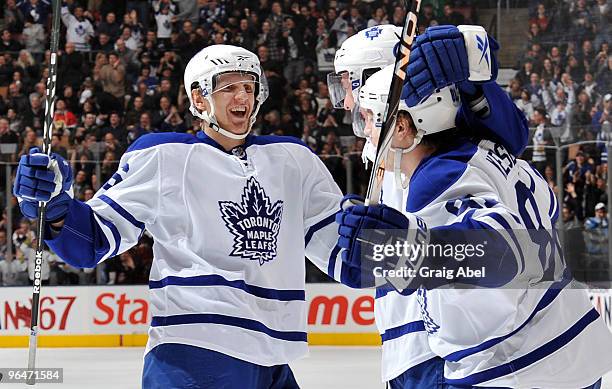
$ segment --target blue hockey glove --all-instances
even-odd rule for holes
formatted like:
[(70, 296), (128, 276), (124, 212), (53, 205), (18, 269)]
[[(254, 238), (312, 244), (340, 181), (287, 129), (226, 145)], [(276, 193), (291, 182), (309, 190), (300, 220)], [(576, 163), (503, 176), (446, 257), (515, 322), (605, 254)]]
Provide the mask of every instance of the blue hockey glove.
[[(401, 97), (409, 107), (413, 107), (437, 90), (458, 82), (460, 91), (469, 94), (474, 94), (476, 90), (473, 82), (467, 81), (470, 74), (470, 64), (463, 33), (457, 27), (448, 25), (434, 26), (427, 28), (424, 34), (418, 36), (413, 44), (408, 67), (406, 78)], [(474, 45), (485, 52), (489, 43), (491, 52), (499, 48), (499, 44), (490, 38)], [(497, 63), (493, 55), (491, 55), (491, 68), (492, 78), (486, 81), (494, 80), (497, 75)], [(471, 54), (478, 56), (480, 52), (475, 52)]]
[(65, 159), (55, 153), (49, 156), (40, 152), (39, 148), (32, 148), (29, 154), (21, 157), (16, 174), (13, 192), (18, 199), (20, 208), (23, 214), (30, 219), (35, 219), (38, 215), (38, 201), (47, 202), (46, 221), (57, 221), (63, 219), (66, 214), (73, 199), (72, 176), (71, 168)]
[(388, 268), (396, 265), (389, 265), (387, 261), (397, 262), (398, 258), (393, 256), (383, 258), (377, 248), (397, 242), (403, 236), (407, 235), (409, 220), (400, 212), (383, 204), (365, 206), (361, 197), (354, 195), (346, 195), (341, 202), (341, 211), (336, 216), (336, 221), (339, 225), (338, 231), (339, 233), (338, 246), (343, 249), (341, 256), (343, 262), (348, 268), (348, 278), (341, 281), (346, 284), (353, 287), (364, 287), (379, 286), (384, 279), (376, 280), (373, 271), (375, 267)]

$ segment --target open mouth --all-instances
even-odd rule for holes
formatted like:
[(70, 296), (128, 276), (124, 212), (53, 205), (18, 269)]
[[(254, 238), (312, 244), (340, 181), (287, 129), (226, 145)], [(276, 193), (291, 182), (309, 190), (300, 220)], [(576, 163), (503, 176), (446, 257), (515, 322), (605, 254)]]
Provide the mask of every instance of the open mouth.
[(237, 106), (230, 109), (230, 112), (233, 117), (241, 119), (245, 119), (247, 115), (247, 107), (245, 106)]

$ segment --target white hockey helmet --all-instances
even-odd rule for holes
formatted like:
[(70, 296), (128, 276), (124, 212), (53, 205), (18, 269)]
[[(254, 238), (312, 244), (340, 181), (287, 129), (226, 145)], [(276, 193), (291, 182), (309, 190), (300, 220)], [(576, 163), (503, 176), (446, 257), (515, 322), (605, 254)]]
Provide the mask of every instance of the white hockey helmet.
[[(431, 95), (425, 98), (414, 107), (408, 107), (404, 100), (400, 100), (398, 111), (406, 111), (410, 114), (417, 132), (413, 144), (405, 149), (391, 149), (395, 154), (395, 161), (394, 166), (396, 182), (400, 181), (403, 188), (407, 187), (405, 182), (401, 182), (400, 178), (399, 163), (402, 154), (412, 151), (421, 141), (424, 136), (454, 128), (456, 115), (460, 107), (459, 94), (454, 84), (438, 90)], [(374, 130), (378, 131), (382, 128), (389, 90), (393, 75), (394, 65), (390, 65), (369, 77), (359, 94), (360, 113), (357, 125), (365, 128), (365, 117), (369, 114), (366, 110), (371, 111), (374, 126)]]
[[(229, 45), (213, 45), (200, 50), (187, 64), (184, 75), (184, 87), (190, 102), (190, 111), (193, 115), (202, 119), (214, 130), (232, 139), (242, 139), (247, 136), (262, 104), (268, 98), (268, 90), (267, 83), (258, 58), (255, 54), (243, 48)], [(215, 117), (215, 107), (213, 102), (212, 95), (215, 91), (218, 76), (229, 72), (237, 72), (252, 75), (255, 86), (255, 103), (251, 114), (247, 131), (243, 134), (235, 134), (220, 127)], [(192, 93), (194, 89), (199, 89), (203, 97), (207, 99), (211, 108), (210, 112), (198, 110), (193, 103)]]
[[(424, 136), (450, 129), (455, 127), (455, 117), (460, 107), (459, 94), (455, 86), (451, 85), (436, 91), (431, 95), (425, 98), (414, 107), (408, 107), (404, 100), (400, 100), (399, 111), (407, 111), (411, 116), (418, 132), (422, 132)], [(365, 85), (361, 89), (359, 95), (359, 104), (361, 109), (370, 109), (374, 117), (374, 125), (378, 128), (382, 128), (384, 111), (386, 106), (389, 90), (393, 75), (394, 65), (389, 65), (368, 78)], [(363, 115), (359, 116), (363, 121)]]
[[(335, 55), (334, 63), (335, 73), (329, 73), (327, 79), (331, 102), (336, 109), (345, 109), (345, 98), (349, 87), (352, 92), (353, 101), (357, 102), (359, 97), (359, 89), (369, 76), (388, 65), (394, 64), (399, 44), (402, 28), (388, 24), (375, 26), (362, 30), (345, 40)], [(364, 136), (356, 131), (356, 135), (363, 137)]]

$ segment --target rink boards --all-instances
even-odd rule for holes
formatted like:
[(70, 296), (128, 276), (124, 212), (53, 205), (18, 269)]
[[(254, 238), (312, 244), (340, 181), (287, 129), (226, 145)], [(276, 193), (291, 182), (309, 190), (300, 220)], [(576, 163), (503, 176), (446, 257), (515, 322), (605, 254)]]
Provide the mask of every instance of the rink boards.
[[(148, 300), (148, 287), (144, 285), (132, 286), (83, 286), (43, 287), (40, 302), (40, 318), (39, 347), (90, 347), (145, 346), (147, 339), (147, 332), (150, 315)], [(353, 290), (337, 284), (308, 284), (306, 290), (309, 345), (377, 345), (381, 342), (374, 323), (374, 299), (372, 290)], [(0, 287), (0, 347), (26, 347), (28, 342), (32, 289), (28, 287)], [(595, 290), (590, 292), (593, 303), (602, 315), (608, 326), (612, 328), (612, 292), (607, 290)]]

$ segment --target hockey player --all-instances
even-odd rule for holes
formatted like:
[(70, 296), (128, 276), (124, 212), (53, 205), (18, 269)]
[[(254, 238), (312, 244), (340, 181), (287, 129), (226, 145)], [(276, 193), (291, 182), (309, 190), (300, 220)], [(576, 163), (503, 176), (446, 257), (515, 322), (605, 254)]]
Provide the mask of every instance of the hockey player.
[[(487, 277), (449, 275), (466, 265), (455, 256), (433, 252), (413, 252), (412, 262), (406, 262), (414, 273), (399, 280), (407, 282), (398, 294), (416, 296), (419, 303), (420, 319), (386, 330), (382, 338), (423, 330), (427, 332), (429, 349), (436, 356), (413, 366), (389, 380), (392, 389), (433, 388), (599, 388), (601, 375), (612, 369), (612, 335), (589, 301), (586, 291), (573, 281), (564, 266), (554, 225), (559, 213), (555, 196), (541, 176), (524, 161), (514, 158), (506, 148), (453, 121), (459, 107), (451, 86), (440, 90), (412, 108), (402, 103), (385, 168), (395, 171), (399, 168), (409, 187), (400, 212), (385, 204), (362, 206), (353, 195), (343, 201), (344, 211), (338, 215), (342, 259), (355, 275), (369, 268), (366, 252), (374, 245), (389, 245), (388, 236), (368, 233), (371, 229), (395, 231), (399, 229), (413, 247), (426, 245), (450, 244), (454, 247), (479, 242), (470, 240), (484, 235), (489, 237), (484, 256)], [(368, 127), (375, 128), (375, 118), (384, 111), (393, 69), (388, 67), (370, 77), (362, 91), (359, 103), (367, 112)], [(402, 300), (389, 301), (376, 312), (377, 317), (401, 313)], [(465, 284), (498, 287), (483, 290), (453, 288)], [(371, 275), (362, 273), (361, 281), (370, 279)], [(393, 254), (396, 261), (403, 254)]]
[(26, 217), (35, 218), (38, 201), (47, 201), (47, 244), (66, 262), (79, 267), (91, 267), (132, 247), (146, 228), (155, 240), (153, 264), (149, 282), (152, 319), (145, 356), (142, 387), (147, 388), (298, 388), (288, 363), (307, 353), (304, 281), (305, 277), (304, 254), (325, 272), (342, 279), (344, 273), (336, 246), (337, 232), (334, 220), (342, 194), (320, 159), (305, 146), (293, 138), (249, 134), (259, 108), (267, 96), (265, 77), (256, 56), (243, 48), (216, 44), (204, 49), (191, 59), (185, 70), (184, 85), (191, 104), (190, 111), (205, 122), (204, 129), (195, 136), (175, 133), (160, 133), (143, 136), (133, 143), (122, 157), (117, 173), (86, 203), (72, 199), (70, 167), (59, 155), (50, 157), (35, 152), (21, 159), (13, 190)]
[[(456, 118), (457, 122), (463, 122), (473, 129), (499, 141), (515, 156), (521, 154), (528, 142), (528, 125), (524, 117), (496, 82), (498, 67), (495, 56), (499, 46), (494, 39), (483, 39), (487, 32), (477, 26), (436, 26), (428, 28), (424, 34), (418, 37), (413, 44), (407, 71), (406, 99), (409, 106), (413, 106), (438, 89), (457, 83), (462, 104)], [(383, 68), (394, 63), (399, 45), (402, 28), (392, 25), (378, 25), (363, 30), (347, 39), (336, 53), (334, 61), (335, 72), (327, 75), (328, 85), (333, 106), (337, 109), (345, 109), (352, 112), (354, 134), (360, 137), (366, 137), (359, 116), (359, 92), (369, 76)], [(491, 76), (485, 81), (474, 83), (468, 79), (467, 49), (468, 45), (480, 65), (489, 65)], [(368, 138), (363, 155), (373, 159), (375, 147)], [(470, 39), (469, 45), (463, 42)], [(477, 38), (481, 39), (479, 48)]]
[[(468, 30), (473, 30), (474, 26), (463, 26), (461, 31), (455, 26), (441, 26), (429, 29), (414, 41), (407, 74), (406, 95), (411, 94), (411, 105), (415, 105), (438, 88), (443, 90), (425, 104), (421, 104), (411, 112), (417, 116), (420, 109), (438, 113), (430, 116), (440, 119), (436, 126), (454, 127), (455, 123), (478, 131), (493, 139), (497, 139), (515, 154), (521, 153), (527, 143), (528, 126), (522, 114), (495, 81), (497, 66), (495, 59), (496, 43), (491, 39), (492, 50), (484, 52), (488, 55), (486, 62), (478, 50), (469, 54), (483, 60), (481, 64), (490, 65), (492, 74), (489, 81), (476, 83), (469, 81), (468, 51), (464, 42), (465, 36), (475, 41), (478, 35), (483, 42), (489, 42), (483, 29), (476, 34), (462, 33)], [(336, 72), (328, 76), (331, 97), (336, 108), (353, 109), (353, 129), (356, 135), (369, 138), (363, 155), (374, 161), (377, 133), (382, 125), (383, 111), (376, 108), (384, 105), (390, 81), (380, 77), (372, 83), (378, 86), (378, 94), (371, 94), (363, 87), (369, 78), (379, 70), (394, 63), (401, 28), (390, 25), (382, 25), (363, 30), (346, 40), (336, 55), (334, 64)], [(428, 361), (436, 356), (430, 349), (417, 298), (414, 294), (401, 293), (380, 287), (376, 292), (375, 309), (376, 323), (382, 339), (382, 377), (384, 381), (391, 381), (407, 370), (423, 364), (428, 367)], [(409, 191), (405, 187), (406, 179), (399, 169), (391, 169), (385, 173), (383, 184), (382, 203), (401, 211), (405, 210)], [(430, 382), (421, 382), (419, 377), (406, 382), (406, 387), (426, 387)], [(363, 118), (367, 115), (374, 120), (366, 127)], [(391, 154), (392, 159), (402, 155), (401, 150)], [(454, 62), (440, 60), (449, 57), (455, 58)], [(455, 82), (460, 82), (462, 89), (453, 87)]]

